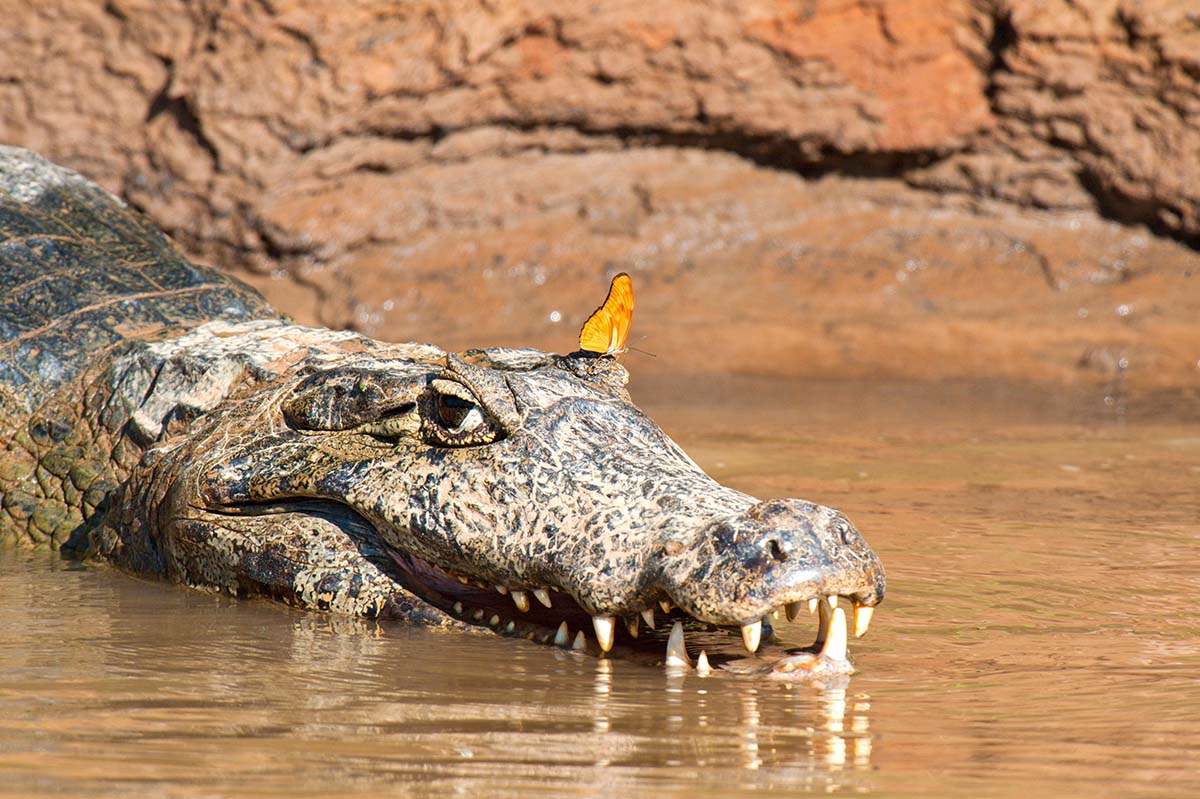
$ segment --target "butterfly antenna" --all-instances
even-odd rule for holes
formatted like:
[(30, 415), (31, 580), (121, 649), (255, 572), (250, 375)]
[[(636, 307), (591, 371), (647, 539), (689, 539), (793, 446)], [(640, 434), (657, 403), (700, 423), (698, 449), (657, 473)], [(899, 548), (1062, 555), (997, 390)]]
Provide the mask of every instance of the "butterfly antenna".
[(650, 357), (657, 357), (657, 355), (651, 352), (629, 345), (627, 345), (627, 349), (646, 355)]

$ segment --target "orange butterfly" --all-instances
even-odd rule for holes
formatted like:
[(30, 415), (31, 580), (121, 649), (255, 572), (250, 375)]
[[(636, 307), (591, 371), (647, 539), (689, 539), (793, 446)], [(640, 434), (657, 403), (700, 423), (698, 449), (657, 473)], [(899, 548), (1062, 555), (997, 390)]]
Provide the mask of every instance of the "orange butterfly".
[(608, 294), (603, 304), (592, 313), (582, 326), (579, 336), (579, 341), (581, 350), (605, 356), (610, 356), (623, 353), (628, 348), (626, 344), (634, 307), (634, 299), (631, 278), (626, 272), (616, 274), (611, 283)]

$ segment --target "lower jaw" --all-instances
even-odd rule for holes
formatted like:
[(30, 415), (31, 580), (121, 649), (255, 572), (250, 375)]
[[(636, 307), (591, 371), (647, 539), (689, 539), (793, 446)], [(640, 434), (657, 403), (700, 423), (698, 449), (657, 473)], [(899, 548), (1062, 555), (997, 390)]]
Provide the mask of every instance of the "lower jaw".
[(846, 655), (846, 622), (844, 612), (821, 600), (817, 641), (805, 648), (784, 648), (769, 629), (754, 654), (746, 651), (740, 634), (693, 618), (677, 608), (656, 619), (654, 629), (641, 623), (625, 625), (618, 621), (610, 650), (604, 651), (594, 634), (592, 617), (565, 594), (551, 591), (544, 594), (550, 605), (529, 601), (524, 612), (491, 587), (469, 585), (405, 553), (391, 552), (402, 574), (397, 576), (404, 587), (458, 621), (509, 637), (522, 637), (540, 644), (676, 670), (691, 670), (702, 676), (725, 673), (801, 681), (851, 674), (854, 670)]

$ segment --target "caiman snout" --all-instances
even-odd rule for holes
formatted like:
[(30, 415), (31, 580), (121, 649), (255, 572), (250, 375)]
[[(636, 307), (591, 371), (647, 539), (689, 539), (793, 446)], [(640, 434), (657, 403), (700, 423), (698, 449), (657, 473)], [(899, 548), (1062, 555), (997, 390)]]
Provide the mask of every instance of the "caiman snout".
[[(845, 516), (832, 508), (792, 499), (762, 501), (736, 514), (712, 520), (695, 531), (693, 540), (673, 553), (670, 546), (664, 550), (663, 569), (664, 586), (674, 602), (695, 617), (717, 624), (749, 625), (782, 607), (794, 615), (795, 604), (839, 596), (850, 599), (856, 608), (870, 608), (882, 601), (886, 581), (880, 560)], [(861, 615), (869, 620), (869, 610)]]

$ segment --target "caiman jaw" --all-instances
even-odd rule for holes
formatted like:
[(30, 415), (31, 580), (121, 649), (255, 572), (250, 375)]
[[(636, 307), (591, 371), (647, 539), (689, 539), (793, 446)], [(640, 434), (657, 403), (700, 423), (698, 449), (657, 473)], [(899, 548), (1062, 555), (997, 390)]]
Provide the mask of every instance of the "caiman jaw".
[[(683, 593), (676, 597), (660, 584), (644, 597), (643, 603), (610, 613), (590, 613), (570, 592), (552, 584), (533, 586), (495, 576), (486, 580), (446, 569), (376, 538), (395, 566), (385, 570), (395, 583), (459, 622), (542, 643), (671, 668), (693, 668), (700, 675), (721, 671), (783, 679), (808, 679), (853, 673), (847, 654), (848, 627), (845, 609), (837, 606), (843, 598), (852, 604), (855, 636), (862, 636), (868, 630), (874, 607), (883, 597), (882, 575), (874, 576), (869, 570), (834, 587), (826, 582), (825, 589), (840, 593), (820, 594), (821, 583), (796, 582), (775, 592), (774, 603), (759, 604), (750, 615), (763, 614), (748, 622), (705, 621), (693, 607), (698, 583), (676, 585)], [(819, 618), (816, 640), (808, 647), (784, 648), (773, 635), (772, 620), (795, 620), (805, 608)], [(226, 504), (221, 512), (234, 516), (271, 516), (285, 511), (286, 504)], [(372, 524), (344, 506), (335, 506), (343, 511), (343, 526), (372, 530)]]
[[(790, 602), (775, 609), (766, 618), (793, 621), (804, 608), (818, 617), (817, 639), (809, 647), (786, 649), (774, 642), (770, 625), (764, 642), (764, 618), (733, 628), (710, 624), (691, 616), (666, 597), (632, 615), (589, 614), (568, 594), (552, 586), (537, 587), (498, 585), (445, 571), (411, 554), (388, 550), (402, 572), (404, 586), (458, 620), (503, 634), (600, 655), (611, 653), (622, 658), (662, 664), (669, 668), (693, 669), (704, 676), (720, 668), (739, 674), (754, 674), (786, 679), (806, 678), (818, 674), (850, 674), (853, 670), (847, 656), (848, 627), (846, 613), (835, 594)], [(861, 637), (867, 630), (874, 608), (848, 596), (854, 610), (854, 636)], [(696, 656), (692, 658), (686, 646), (689, 633)]]

